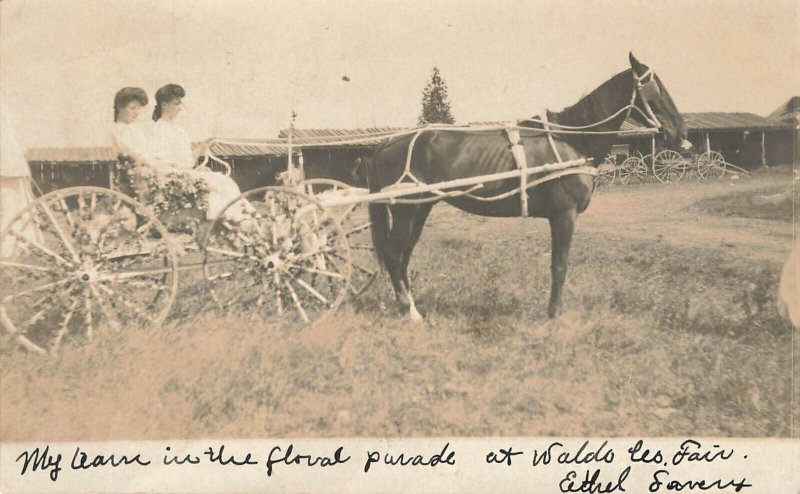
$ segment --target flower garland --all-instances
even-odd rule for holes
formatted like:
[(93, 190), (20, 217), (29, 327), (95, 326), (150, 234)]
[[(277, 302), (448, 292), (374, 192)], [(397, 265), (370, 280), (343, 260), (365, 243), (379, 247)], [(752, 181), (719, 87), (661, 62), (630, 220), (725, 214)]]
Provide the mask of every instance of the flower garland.
[[(119, 170), (127, 173), (130, 188), (138, 200), (152, 209), (154, 214), (163, 220), (167, 219), (167, 226), (170, 231), (196, 232), (198, 220), (181, 215), (181, 211), (192, 209), (203, 213), (203, 218), (208, 210), (209, 198), (209, 188), (204, 179), (195, 175), (188, 171), (178, 170), (163, 172), (147, 166), (141, 166), (128, 161), (119, 161)], [(176, 221), (168, 220), (175, 217)]]
[(204, 180), (190, 173), (180, 171), (160, 172), (151, 168), (141, 167), (132, 174), (132, 186), (141, 200), (154, 208), (154, 212), (158, 215), (178, 210), (191, 208), (200, 210), (204, 212), (208, 209), (209, 188)]

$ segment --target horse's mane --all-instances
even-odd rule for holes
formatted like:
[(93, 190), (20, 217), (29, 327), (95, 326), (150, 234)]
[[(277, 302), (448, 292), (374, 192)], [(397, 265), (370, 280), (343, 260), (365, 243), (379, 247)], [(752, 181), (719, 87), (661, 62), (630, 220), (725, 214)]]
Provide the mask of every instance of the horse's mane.
[(584, 125), (592, 123), (590, 119), (595, 117), (598, 121), (611, 113), (603, 114), (603, 112), (608, 112), (609, 108), (599, 107), (601, 103), (605, 102), (604, 96), (608, 95), (612, 90), (622, 86), (632, 80), (632, 69), (627, 69), (614, 75), (599, 86), (581, 97), (578, 102), (570, 106), (566, 107), (559, 112), (548, 112), (548, 117), (557, 122), (566, 125)]
[[(570, 126), (585, 126), (594, 124), (612, 115), (630, 102), (631, 92), (623, 90), (633, 84), (632, 69), (627, 69), (615, 75), (593, 90), (581, 97), (578, 102), (558, 112), (547, 111), (548, 120), (555, 123)], [(570, 134), (555, 134), (555, 138), (569, 144), (585, 156), (594, 158), (599, 163), (610, 150), (614, 137), (606, 135)], [(624, 112), (615, 118), (604, 124), (584, 129), (591, 131), (618, 131), (629, 112)], [(542, 124), (523, 125), (542, 129)]]

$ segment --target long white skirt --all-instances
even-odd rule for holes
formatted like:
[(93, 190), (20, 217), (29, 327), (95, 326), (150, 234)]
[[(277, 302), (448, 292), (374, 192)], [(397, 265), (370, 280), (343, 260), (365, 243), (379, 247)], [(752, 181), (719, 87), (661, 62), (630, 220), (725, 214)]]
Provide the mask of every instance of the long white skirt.
[[(16, 214), (23, 210), (28, 204), (34, 200), (34, 196), (31, 189), (31, 181), (30, 177), (24, 176), (18, 177), (0, 177), (0, 232), (9, 224)], [(0, 246), (0, 257), (11, 257), (16, 240), (12, 237), (6, 236), (3, 240)], [(25, 231), (21, 232), (26, 238), (41, 242), (41, 233), (30, 225)]]
[[(212, 220), (218, 216), (229, 203), (241, 195), (240, 189), (234, 180), (228, 176), (216, 172), (200, 170), (192, 170), (186, 172), (203, 179), (209, 188), (209, 201), (207, 215), (207, 219)], [(239, 201), (226, 210), (225, 215), (226, 219), (236, 222), (243, 221), (243, 214), (253, 209), (246, 201)]]

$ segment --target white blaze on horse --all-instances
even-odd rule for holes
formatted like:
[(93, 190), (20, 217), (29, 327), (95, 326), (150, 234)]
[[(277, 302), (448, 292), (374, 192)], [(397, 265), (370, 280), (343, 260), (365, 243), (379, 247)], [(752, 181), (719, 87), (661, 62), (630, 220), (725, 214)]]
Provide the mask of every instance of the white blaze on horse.
[[(521, 122), (512, 130), (433, 127), (393, 137), (377, 148), (368, 168), (368, 182), (372, 193), (396, 186), (406, 178), (413, 183), (432, 184), (472, 177), (485, 176), (553, 163), (592, 158), (598, 164), (605, 157), (624, 121), (631, 115), (657, 129), (666, 145), (673, 148), (687, 147), (686, 130), (682, 117), (658, 75), (629, 54), (630, 68), (617, 74), (575, 104), (558, 113), (546, 112), (536, 118)], [(422, 318), (415, 306), (407, 271), (412, 252), (433, 205), (441, 200), (467, 212), (484, 216), (509, 217), (518, 215), (547, 218), (551, 228), (552, 254), (551, 263), (552, 283), (548, 314), (552, 318), (562, 311), (562, 292), (566, 274), (568, 254), (577, 216), (587, 208), (594, 188), (592, 173), (565, 173), (527, 189), (523, 178), (488, 181), (468, 195), (457, 197), (420, 193), (404, 203), (370, 203), (369, 207), (374, 247), (380, 263), (389, 273), (398, 302), (417, 320)], [(532, 184), (545, 175), (535, 174), (529, 177)], [(513, 195), (515, 189), (526, 193)]]

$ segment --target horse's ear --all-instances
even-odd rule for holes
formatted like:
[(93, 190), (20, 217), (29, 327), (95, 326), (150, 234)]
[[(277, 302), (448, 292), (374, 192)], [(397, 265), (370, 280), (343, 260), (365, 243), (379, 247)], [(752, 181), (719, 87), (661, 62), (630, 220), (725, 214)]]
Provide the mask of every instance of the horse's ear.
[(640, 63), (632, 53), (633, 52), (629, 52), (629, 61), (631, 66), (637, 74), (642, 75), (648, 68), (641, 63)]

